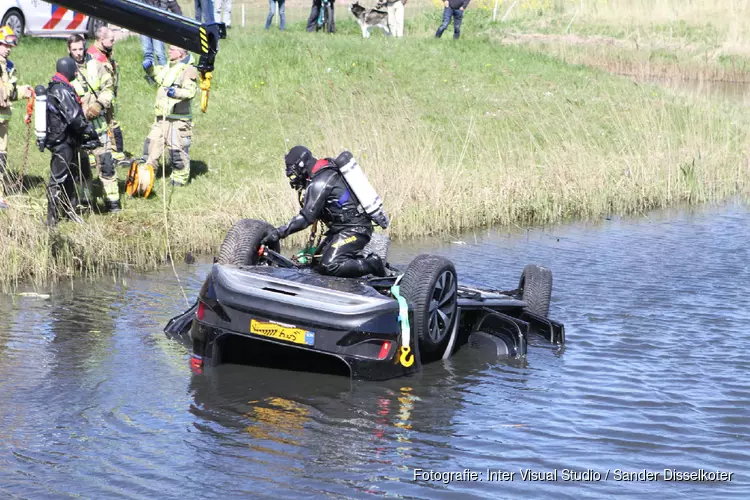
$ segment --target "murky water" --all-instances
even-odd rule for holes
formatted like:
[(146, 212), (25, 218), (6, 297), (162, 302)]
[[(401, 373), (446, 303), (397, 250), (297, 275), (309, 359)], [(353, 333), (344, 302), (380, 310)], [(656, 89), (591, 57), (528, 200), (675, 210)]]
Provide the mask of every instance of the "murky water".
[[(172, 271), (87, 283), (78, 281), (45, 291), (50, 297), (0, 296), (0, 494), (4, 497), (257, 498), (396, 496), (402, 498), (492, 497), (597, 498), (614, 495), (704, 498), (747, 498), (750, 494), (750, 265), (750, 209), (732, 205), (689, 212), (677, 211), (516, 233), (484, 232), (453, 238), (463, 243), (425, 241), (392, 248), (392, 260), (402, 262), (425, 250), (455, 259), (459, 274), (502, 287), (514, 287), (524, 264), (541, 263), (553, 269), (555, 280), (551, 316), (566, 324), (568, 343), (563, 351), (541, 345), (531, 347), (526, 365), (480, 363), (461, 355), (443, 364), (428, 366), (421, 376), (382, 383), (350, 382), (340, 378), (225, 365), (209, 377), (190, 373), (186, 348), (167, 340), (161, 330), (166, 320), (186, 305)], [(731, 482), (665, 481), (664, 469), (732, 472)], [(180, 266), (180, 280), (189, 298), (194, 298), (209, 265)], [(414, 480), (415, 471), (475, 472), (482, 481)], [(615, 470), (660, 472), (659, 481), (624, 481)], [(556, 481), (522, 481), (521, 469), (558, 474)], [(487, 469), (514, 472), (512, 481), (489, 480)], [(564, 469), (577, 471), (583, 476), (566, 482)]]

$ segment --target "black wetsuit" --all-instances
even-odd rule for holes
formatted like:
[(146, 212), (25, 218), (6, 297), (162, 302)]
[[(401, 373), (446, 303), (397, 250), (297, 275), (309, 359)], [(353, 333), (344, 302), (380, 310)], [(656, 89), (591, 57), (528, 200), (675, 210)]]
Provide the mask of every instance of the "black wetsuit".
[(52, 78), (47, 91), (47, 125), (45, 145), (52, 153), (50, 165), (50, 178), (48, 188), (48, 223), (52, 224), (56, 223), (61, 213), (74, 219), (73, 210), (78, 203), (71, 168), (76, 150), (83, 143), (98, 143), (98, 137), (91, 123), (87, 121), (75, 90), (66, 78), (58, 73)]
[(316, 269), (322, 274), (344, 277), (355, 277), (376, 273), (382, 268), (382, 264), (377, 257), (358, 254), (370, 240), (373, 230), (372, 222), (361, 209), (358, 201), (346, 184), (342, 176), (329, 158), (317, 161), (309, 170), (308, 176), (310, 180), (303, 197), (303, 206), (299, 213), (287, 224), (278, 229), (282, 238), (304, 229), (317, 220), (321, 220), (329, 229), (316, 254), (322, 254)]

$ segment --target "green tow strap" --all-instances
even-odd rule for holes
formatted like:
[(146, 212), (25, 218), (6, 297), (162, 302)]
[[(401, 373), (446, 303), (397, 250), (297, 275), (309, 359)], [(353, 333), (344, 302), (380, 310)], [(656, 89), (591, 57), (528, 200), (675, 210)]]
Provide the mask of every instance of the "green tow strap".
[[(414, 362), (414, 357), (410, 350), (410, 337), (411, 335), (408, 312), (408, 305), (406, 299), (400, 295), (400, 287), (398, 284), (394, 284), (390, 289), (391, 293), (398, 303), (399, 307), (399, 320), (401, 328), (401, 344), (399, 362), (405, 367), (410, 367)], [(401, 279), (399, 278), (396, 283)]]

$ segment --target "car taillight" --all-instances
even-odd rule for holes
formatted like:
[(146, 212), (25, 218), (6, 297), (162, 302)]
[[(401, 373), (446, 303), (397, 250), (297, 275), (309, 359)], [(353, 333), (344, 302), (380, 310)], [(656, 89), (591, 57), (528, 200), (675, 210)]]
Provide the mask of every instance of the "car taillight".
[(206, 307), (205, 303), (201, 301), (202, 302), (199, 302), (197, 311), (196, 316), (199, 321), (203, 320), (205, 316), (205, 311)]
[(385, 341), (381, 346), (380, 352), (379, 353), (377, 359), (381, 360), (386, 358), (390, 350), (391, 342), (387, 341)]

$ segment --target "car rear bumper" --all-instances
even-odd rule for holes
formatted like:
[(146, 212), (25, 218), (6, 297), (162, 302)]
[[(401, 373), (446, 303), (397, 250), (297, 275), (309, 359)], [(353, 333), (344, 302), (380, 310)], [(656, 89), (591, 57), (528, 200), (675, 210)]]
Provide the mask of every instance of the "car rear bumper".
[[(199, 298), (206, 306), (201, 317), (194, 320), (191, 329), (194, 354), (201, 358), (206, 365), (223, 363), (239, 353), (227, 351), (229, 345), (241, 347), (243, 357), (255, 365), (259, 361), (296, 368), (289, 360), (300, 360), (300, 370), (311, 369), (307, 361), (325, 356), (345, 363), (352, 378), (382, 380), (400, 376), (420, 370), (419, 361), (407, 368), (398, 363), (398, 342), (400, 334), (397, 302), (360, 283), (294, 270), (281, 270), (277, 268), (237, 268), (229, 266), (214, 265)], [(231, 342), (229, 337), (245, 339), (243, 343)]]

